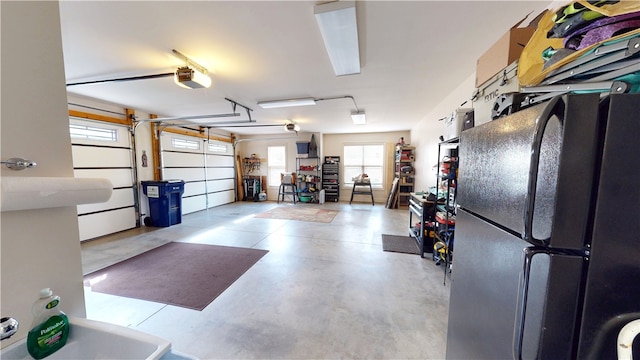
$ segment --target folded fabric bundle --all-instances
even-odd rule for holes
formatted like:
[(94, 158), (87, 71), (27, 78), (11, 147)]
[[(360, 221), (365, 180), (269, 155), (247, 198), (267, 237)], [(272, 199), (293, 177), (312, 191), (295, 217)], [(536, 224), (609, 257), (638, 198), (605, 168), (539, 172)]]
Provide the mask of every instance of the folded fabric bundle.
[[(555, 24), (547, 34), (547, 38), (564, 38), (570, 32), (575, 31), (584, 27), (594, 20), (605, 16), (600, 12), (588, 9), (586, 6), (576, 2), (577, 3), (572, 3), (562, 8), (554, 15), (553, 20)], [(599, 1), (595, 6), (604, 5), (605, 1)]]
[(578, 0), (566, 6), (555, 12), (547, 11), (539, 21), (537, 29), (524, 49), (519, 59), (518, 70), (518, 80), (521, 87), (535, 86), (541, 83), (549, 73), (573, 61), (595, 49), (602, 44), (629, 37), (640, 33), (640, 1), (594, 1)]
[(564, 39), (565, 48), (579, 50), (606, 40), (618, 35), (626, 33), (635, 29), (640, 28), (640, 12), (610, 17), (605, 17), (592, 21), (587, 25), (568, 34)]
[(567, 35), (563, 40), (564, 48), (556, 49), (548, 48), (543, 51), (542, 56), (545, 60), (543, 70), (555, 64), (565, 57), (571, 56), (574, 52), (605, 41), (614, 37), (636, 30), (640, 28), (640, 12), (634, 13), (611, 17), (605, 17), (595, 20)]

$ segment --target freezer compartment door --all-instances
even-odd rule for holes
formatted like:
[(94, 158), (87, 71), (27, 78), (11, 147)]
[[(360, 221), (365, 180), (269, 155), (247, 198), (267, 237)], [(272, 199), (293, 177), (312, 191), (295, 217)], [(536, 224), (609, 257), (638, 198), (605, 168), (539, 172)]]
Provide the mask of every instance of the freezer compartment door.
[[(640, 122), (637, 114), (640, 114), (640, 94), (618, 94), (611, 96), (611, 100), (604, 146), (601, 179), (599, 185), (589, 266), (585, 290), (585, 300), (578, 354), (578, 359), (616, 359), (617, 336), (622, 327), (631, 320), (640, 319), (640, 140)], [(636, 346), (633, 359), (640, 358), (639, 346)], [(640, 345), (640, 336), (635, 341), (636, 345)]]
[[(513, 359), (516, 353), (524, 359), (545, 358), (570, 358), (575, 327), (575, 322), (583, 259), (540, 252), (527, 256), (531, 244), (461, 209), (457, 214), (456, 231), (455, 267), (452, 276), (446, 358), (451, 359)], [(525, 264), (527, 269), (525, 279)]]
[(581, 249), (584, 245), (585, 234), (592, 204), (592, 190), (598, 154), (599, 141), (598, 94), (564, 96), (462, 132), (460, 140), (460, 157), (458, 195), (458, 205), (491, 221), (499, 226), (515, 233), (535, 245), (562, 248)]

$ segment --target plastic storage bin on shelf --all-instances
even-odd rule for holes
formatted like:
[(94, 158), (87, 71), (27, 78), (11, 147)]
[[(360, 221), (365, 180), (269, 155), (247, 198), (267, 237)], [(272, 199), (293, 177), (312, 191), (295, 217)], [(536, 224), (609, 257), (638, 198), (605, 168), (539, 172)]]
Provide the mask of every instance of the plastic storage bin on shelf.
[(184, 192), (184, 181), (180, 180), (169, 180), (165, 181), (142, 181), (143, 193), (148, 197), (149, 203), (149, 216), (145, 218), (144, 222), (146, 226), (166, 227), (181, 223), (182, 212), (181, 208), (182, 202), (182, 195)]

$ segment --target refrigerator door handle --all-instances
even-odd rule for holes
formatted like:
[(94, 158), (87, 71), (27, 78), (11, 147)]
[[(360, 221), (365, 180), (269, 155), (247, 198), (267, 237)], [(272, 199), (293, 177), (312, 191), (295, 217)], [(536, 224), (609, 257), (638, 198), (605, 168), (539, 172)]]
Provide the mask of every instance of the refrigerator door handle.
[(524, 257), (523, 268), (520, 279), (516, 310), (516, 317), (513, 342), (513, 355), (515, 360), (522, 360), (522, 352), (525, 324), (525, 316), (527, 308), (527, 303), (529, 287), (529, 282), (531, 275), (531, 265), (534, 256), (538, 254), (549, 254), (549, 250), (536, 248), (524, 248)]
[(528, 180), (527, 193), (525, 201), (524, 224), (524, 228), (523, 239), (537, 246), (547, 246), (550, 239), (535, 239), (533, 235), (533, 228), (535, 204), (541, 149), (543, 137), (546, 128), (553, 115), (557, 116), (560, 122), (564, 122), (564, 117), (565, 103), (562, 96), (557, 96), (550, 100), (548, 105), (542, 111), (536, 121), (536, 125), (531, 146), (531, 157)]

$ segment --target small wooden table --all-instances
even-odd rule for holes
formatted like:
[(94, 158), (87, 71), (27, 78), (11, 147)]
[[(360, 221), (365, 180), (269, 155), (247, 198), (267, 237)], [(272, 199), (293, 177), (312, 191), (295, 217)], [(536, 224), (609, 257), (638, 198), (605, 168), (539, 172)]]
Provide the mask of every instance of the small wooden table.
[(348, 204), (351, 204), (353, 200), (354, 195), (370, 195), (371, 197), (372, 205), (375, 205), (371, 183), (370, 181), (368, 182), (354, 182), (354, 184), (351, 196), (350, 203)]

